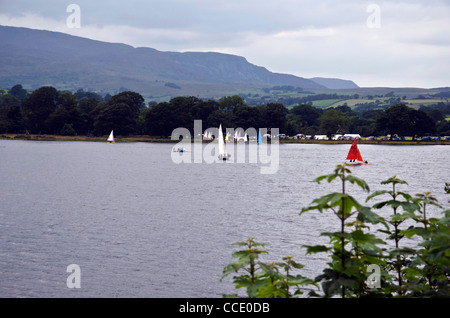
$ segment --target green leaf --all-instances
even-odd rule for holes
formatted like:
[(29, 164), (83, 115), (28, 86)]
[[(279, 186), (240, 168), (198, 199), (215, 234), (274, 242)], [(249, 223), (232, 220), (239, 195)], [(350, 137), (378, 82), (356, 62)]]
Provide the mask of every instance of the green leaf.
[(317, 178), (316, 179), (315, 181), (319, 183), (325, 179), (327, 179), (328, 182), (332, 182), (331, 181), (338, 176), (334, 174), (329, 174), (331, 175), (324, 175)]
[(375, 238), (374, 237), (374, 236), (370, 234), (365, 233), (361, 230), (356, 230), (352, 232), (351, 233), (351, 237), (355, 243), (365, 243)]
[(413, 255), (417, 252), (412, 248), (396, 248), (390, 251), (391, 258), (392, 257), (402, 256), (409, 255)]
[(422, 228), (411, 228), (404, 230), (400, 231), (400, 235), (401, 234), (406, 236), (404, 237), (411, 238), (416, 235), (420, 233), (425, 229)]
[(247, 259), (240, 259), (238, 262), (232, 263), (229, 264), (224, 267), (222, 276), (221, 281), (227, 276), (238, 271), (240, 271), (238, 270), (245, 267), (249, 264), (249, 260)]
[(346, 180), (353, 184), (355, 184), (355, 183), (359, 186), (364, 190), (367, 192), (371, 191), (368, 185), (364, 180), (354, 176), (350, 175), (349, 174), (346, 178)]
[(373, 205), (374, 208), (379, 209), (380, 209), (387, 205), (391, 206), (392, 208), (396, 208), (400, 207), (404, 210), (410, 212), (416, 211), (419, 210), (419, 206), (417, 203), (400, 201), (396, 200), (387, 200), (389, 201), (380, 202)]
[(381, 184), (395, 184), (393, 185), (398, 184), (407, 184), (407, 182), (403, 180), (400, 179), (399, 180), (395, 174), (394, 176), (386, 180), (381, 182)]
[(368, 207), (362, 206), (359, 210), (357, 217), (358, 220), (364, 223), (368, 223), (375, 224), (382, 223), (388, 230), (388, 226), (384, 218), (375, 213)]
[(327, 252), (331, 250), (331, 248), (326, 247), (328, 246), (321, 245), (317, 245), (313, 246), (303, 245), (302, 247), (308, 248), (306, 254), (310, 254), (323, 252)]
[(373, 198), (374, 197), (385, 194), (390, 194), (391, 196), (393, 195), (392, 191), (382, 190), (378, 191), (376, 191), (368, 196), (366, 200), (366, 202)]
[(314, 281), (308, 278), (301, 275), (297, 275), (295, 276), (290, 276), (289, 279), (289, 283), (297, 285), (312, 285), (317, 286), (314, 282)]
[(412, 211), (407, 211), (402, 213), (398, 213), (394, 215), (391, 216), (391, 222), (399, 222), (410, 219), (416, 219), (418, 215), (414, 214), (414, 210)]

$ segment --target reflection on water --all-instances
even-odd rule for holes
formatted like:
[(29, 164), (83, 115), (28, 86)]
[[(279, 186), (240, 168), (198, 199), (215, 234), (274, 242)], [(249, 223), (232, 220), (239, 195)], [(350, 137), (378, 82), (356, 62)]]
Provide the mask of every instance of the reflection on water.
[[(333, 229), (336, 225), (333, 215), (311, 212), (300, 217), (298, 213), (314, 199), (331, 191), (339, 191), (339, 185), (313, 182), (319, 175), (331, 173), (336, 165), (344, 160), (350, 145), (325, 145), (303, 144), (279, 145), (279, 168), (276, 174), (261, 174), (261, 163), (193, 163), (176, 164), (171, 159), (172, 144), (63, 142), (0, 141), (0, 297), (219, 297), (234, 290), (230, 280), (220, 282), (223, 267), (232, 261), (233, 243), (253, 236), (259, 242), (269, 243), (267, 261), (280, 260), (281, 256), (292, 255), (297, 261), (306, 265), (303, 275), (313, 277), (319, 274), (327, 260), (314, 256), (306, 256), (302, 245), (324, 242), (319, 233)], [(431, 190), (443, 205), (448, 201), (443, 189), (445, 182), (450, 182), (448, 163), (450, 146), (402, 146), (360, 145), (361, 154), (373, 165), (352, 168), (354, 174), (367, 181), (372, 190), (384, 189), (379, 182), (395, 175), (409, 183), (403, 189), (413, 194)], [(66, 267), (75, 263), (81, 268), (81, 289), (68, 289)], [(348, 189), (358, 200), (365, 200), (366, 193), (350, 185)]]

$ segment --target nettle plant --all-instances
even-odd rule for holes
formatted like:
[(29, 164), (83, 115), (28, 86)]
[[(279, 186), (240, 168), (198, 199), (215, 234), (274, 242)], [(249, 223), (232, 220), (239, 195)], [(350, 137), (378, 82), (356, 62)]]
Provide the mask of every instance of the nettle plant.
[[(313, 285), (317, 287), (312, 280), (294, 272), (305, 266), (294, 261), (292, 256), (283, 257), (282, 262), (274, 262), (268, 263), (259, 261), (259, 256), (263, 254), (268, 254), (268, 252), (262, 249), (266, 244), (255, 242), (253, 238), (249, 238), (244, 242), (233, 243), (236, 245), (245, 248), (234, 253), (232, 256), (238, 260), (224, 267), (222, 280), (227, 276), (233, 273), (243, 273), (233, 278), (236, 289), (245, 288), (247, 293), (247, 297), (254, 298), (290, 298), (304, 293), (303, 288), (308, 285)], [(224, 297), (239, 297), (236, 293), (229, 295), (224, 295)]]
[[(313, 279), (293, 274), (293, 270), (299, 270), (304, 266), (293, 261), (291, 257), (283, 258), (283, 262), (269, 264), (257, 261), (259, 256), (268, 252), (260, 249), (264, 244), (256, 243), (252, 238), (236, 244), (247, 248), (232, 255), (239, 260), (224, 267), (222, 279), (233, 273), (244, 273), (233, 278), (236, 288), (246, 287), (247, 297), (294, 297), (302, 295), (307, 288), (311, 297), (450, 297), (449, 283), (450, 277), (450, 209), (444, 210), (429, 192), (413, 196), (405, 192), (398, 191), (399, 186), (408, 184), (394, 176), (380, 183), (389, 186), (393, 189), (376, 191), (367, 196), (366, 203), (375, 198), (387, 198), (387, 200), (375, 203), (372, 207), (362, 205), (348, 193), (347, 186), (351, 184), (359, 187), (369, 194), (370, 190), (365, 181), (352, 175), (350, 170), (344, 165), (338, 165), (332, 174), (321, 176), (315, 180), (319, 183), (323, 181), (332, 182), (336, 180), (341, 183), (341, 191), (328, 194), (312, 201), (311, 205), (302, 209), (300, 215), (314, 211), (333, 213), (339, 225), (339, 230), (334, 232), (322, 232), (322, 236), (328, 237), (329, 244), (323, 245), (305, 246), (306, 254), (325, 253), (331, 258), (321, 274)], [(428, 213), (430, 207), (440, 209), (443, 215), (441, 218), (429, 218)], [(385, 214), (391, 210), (392, 214), (385, 218), (379, 215)], [(450, 185), (446, 183), (445, 191), (450, 194)]]
[[(325, 297), (339, 296), (344, 297), (361, 297), (372, 293), (373, 282), (369, 282), (372, 272), (367, 270), (375, 265), (381, 269), (386, 263), (382, 256), (383, 249), (379, 245), (387, 244), (369, 232), (370, 227), (366, 224), (380, 224), (388, 228), (383, 218), (372, 212), (370, 208), (361, 205), (354, 197), (347, 193), (346, 189), (347, 183), (354, 184), (367, 192), (371, 191), (365, 181), (352, 175), (350, 170), (344, 165), (338, 165), (333, 174), (325, 175), (315, 179), (319, 183), (324, 180), (331, 182), (335, 180), (340, 180), (342, 191), (331, 193), (314, 200), (310, 206), (302, 209), (300, 215), (313, 210), (317, 210), (322, 213), (326, 211), (335, 215), (340, 225), (340, 230), (335, 232), (325, 232), (320, 234), (329, 238), (329, 245), (304, 246), (307, 250), (307, 254), (320, 253), (324, 252), (330, 255), (332, 261), (328, 262), (329, 267), (324, 269), (322, 274), (315, 278), (315, 282), (321, 282), (323, 292)], [(380, 282), (382, 273), (380, 269), (377, 279), (376, 284)], [(320, 296), (315, 293), (310, 293), (310, 296)]]
[[(381, 195), (388, 196), (388, 200), (374, 204), (373, 209), (381, 209), (389, 206), (393, 212), (387, 221), (391, 227), (386, 231), (380, 231), (387, 235), (389, 240), (393, 243), (393, 248), (387, 251), (386, 260), (386, 269), (392, 273), (390, 283), (383, 292), (387, 296), (424, 297), (450, 297), (450, 291), (449, 287), (450, 271), (450, 210), (443, 210), (443, 218), (428, 218), (427, 213), (427, 207), (434, 206), (442, 210), (436, 198), (429, 192), (412, 196), (407, 193), (398, 191), (397, 185), (408, 184), (394, 176), (380, 183), (384, 185), (392, 185), (392, 190), (377, 191), (368, 197), (366, 201)], [(404, 239), (410, 240), (403, 243)]]

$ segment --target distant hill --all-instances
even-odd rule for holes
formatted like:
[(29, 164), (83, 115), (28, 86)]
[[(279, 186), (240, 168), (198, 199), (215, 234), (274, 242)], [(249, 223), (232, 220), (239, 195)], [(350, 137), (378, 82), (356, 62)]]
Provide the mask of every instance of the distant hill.
[(266, 87), (285, 85), (315, 90), (341, 88), (358, 88), (352, 81), (319, 78), (309, 79), (287, 74), (273, 73), (263, 67), (249, 63), (244, 57), (227, 54), (208, 52), (203, 53), (197, 52), (164, 52), (151, 48), (137, 48), (124, 44), (103, 42), (69, 35), (62, 33), (24, 28), (0, 26), (0, 88), (9, 88), (16, 84), (32, 89), (47, 85), (51, 85), (59, 89), (75, 90), (80, 88), (99, 91), (124, 90), (133, 90), (148, 94), (153, 94), (210, 96), (234, 90), (238, 87)]
[(351, 89), (358, 88), (360, 87), (353, 82), (353, 81), (349, 80), (345, 80), (333, 78), (314, 77), (309, 79), (321, 85), (331, 89)]

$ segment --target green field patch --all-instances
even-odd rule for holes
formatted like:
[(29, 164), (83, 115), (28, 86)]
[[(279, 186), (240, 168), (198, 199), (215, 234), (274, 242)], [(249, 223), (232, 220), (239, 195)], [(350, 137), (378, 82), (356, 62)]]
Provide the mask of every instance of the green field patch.
[(322, 100), (312, 101), (312, 106), (320, 108), (327, 108), (331, 106), (340, 102), (344, 102), (340, 99), (325, 99), (327, 100)]
[(440, 99), (407, 99), (402, 101), (403, 103), (404, 101), (406, 105), (425, 105), (423, 106), (437, 104), (443, 101)]

